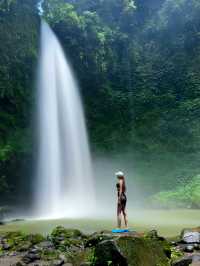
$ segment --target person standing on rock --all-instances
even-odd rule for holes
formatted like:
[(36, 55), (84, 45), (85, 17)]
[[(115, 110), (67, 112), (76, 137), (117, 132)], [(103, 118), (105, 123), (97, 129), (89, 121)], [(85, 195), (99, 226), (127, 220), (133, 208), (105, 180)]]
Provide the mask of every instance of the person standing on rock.
[(124, 172), (118, 171), (120, 172), (115, 173), (116, 177), (117, 177), (118, 181), (116, 185), (117, 189), (117, 220), (118, 228), (121, 228), (121, 224), (122, 216), (123, 216), (126, 229), (128, 226), (127, 216), (126, 209), (126, 204), (127, 200), (126, 193), (126, 188), (125, 177), (123, 173)]

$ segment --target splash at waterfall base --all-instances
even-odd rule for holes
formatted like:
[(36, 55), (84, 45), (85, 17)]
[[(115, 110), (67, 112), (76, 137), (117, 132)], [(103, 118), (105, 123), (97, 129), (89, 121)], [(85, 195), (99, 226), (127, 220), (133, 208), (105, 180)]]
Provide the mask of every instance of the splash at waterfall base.
[(61, 46), (55, 35), (46, 22), (42, 21), (41, 28), (41, 47), (38, 72), (37, 108), (38, 134), (38, 156), (34, 198), (34, 212), (36, 217), (47, 218), (76, 217), (82, 217), (90, 215), (94, 211), (95, 203), (95, 197), (91, 161), (87, 133), (81, 100), (79, 94), (77, 85), (69, 63), (65, 56)]

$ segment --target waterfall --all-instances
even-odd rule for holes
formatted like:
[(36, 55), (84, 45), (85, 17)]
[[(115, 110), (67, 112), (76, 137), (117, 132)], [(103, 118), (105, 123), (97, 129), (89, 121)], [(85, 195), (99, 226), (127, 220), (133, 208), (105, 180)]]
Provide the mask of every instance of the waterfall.
[(54, 218), (67, 217), (78, 217), (90, 215), (94, 209), (95, 203), (95, 197), (93, 179), (91, 167), (91, 160), (85, 123), (83, 110), (77, 84), (68, 61), (56, 36), (47, 23), (43, 21), (41, 25), (41, 42), (38, 72), (37, 100), (38, 144), (37, 168), (34, 199), (35, 208), (35, 212), (38, 217)]

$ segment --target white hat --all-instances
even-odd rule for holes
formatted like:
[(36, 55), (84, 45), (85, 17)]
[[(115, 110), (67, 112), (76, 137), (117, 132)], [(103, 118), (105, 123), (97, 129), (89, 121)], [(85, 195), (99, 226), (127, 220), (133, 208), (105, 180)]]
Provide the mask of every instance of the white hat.
[(118, 177), (124, 177), (124, 173), (121, 171), (119, 171), (114, 174)]

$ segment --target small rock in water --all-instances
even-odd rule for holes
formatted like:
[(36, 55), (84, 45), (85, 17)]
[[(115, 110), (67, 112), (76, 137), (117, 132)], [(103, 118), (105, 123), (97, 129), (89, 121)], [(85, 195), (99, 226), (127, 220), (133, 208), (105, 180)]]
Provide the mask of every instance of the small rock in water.
[(51, 265), (52, 266), (60, 266), (64, 265), (64, 260), (54, 260)]
[(4, 250), (8, 250), (12, 247), (7, 243), (3, 243), (2, 246), (2, 247)]
[(187, 245), (184, 250), (186, 252), (193, 252), (194, 250), (194, 246), (192, 245)]
[(42, 248), (47, 248), (54, 247), (53, 243), (50, 241), (44, 241), (38, 244), (38, 246)]
[(25, 266), (25, 263), (24, 263), (20, 261), (15, 264), (11, 266)]
[(26, 254), (23, 258), (22, 257), (23, 262), (28, 263), (34, 262), (36, 260), (40, 259), (40, 256), (37, 254), (31, 253)]
[(194, 245), (194, 249), (196, 250), (200, 250), (200, 245), (196, 243)]
[(200, 262), (200, 254), (198, 253), (192, 256), (192, 262)]
[(172, 266), (189, 266), (192, 262), (192, 257), (185, 257), (183, 258), (182, 258), (172, 263)]
[(184, 231), (183, 236), (182, 238), (185, 243), (200, 243), (200, 236), (199, 232), (185, 232)]

